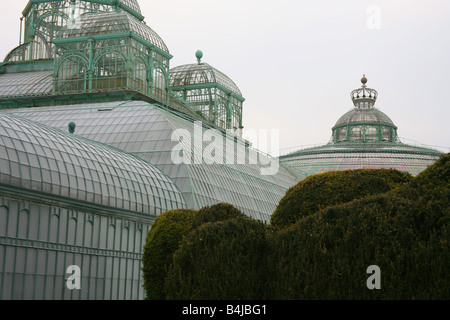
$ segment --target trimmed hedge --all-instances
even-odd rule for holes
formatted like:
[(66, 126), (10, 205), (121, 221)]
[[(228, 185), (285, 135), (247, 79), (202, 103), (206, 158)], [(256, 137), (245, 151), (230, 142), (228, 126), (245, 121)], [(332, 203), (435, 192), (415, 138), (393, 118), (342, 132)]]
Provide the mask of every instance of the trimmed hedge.
[[(437, 210), (430, 211), (426, 204), (387, 194), (383, 194), (326, 209), (318, 213), (305, 217), (292, 226), (277, 233), (274, 238), (273, 263), (278, 266), (277, 276), (272, 284), (276, 299), (439, 299), (450, 299), (450, 278), (448, 272), (450, 251), (448, 212)], [(369, 276), (365, 270), (373, 264), (381, 268), (381, 290), (369, 290), (366, 286), (366, 281)]]
[(219, 300), (264, 299), (266, 288), (265, 281), (268, 277), (268, 265), (267, 261), (268, 243), (266, 239), (266, 226), (261, 222), (245, 217), (238, 217), (230, 220), (203, 224), (184, 239), (182, 244), (174, 256), (174, 262), (169, 272), (166, 282), (166, 290), (168, 299), (183, 300)]
[[(450, 275), (447, 270), (450, 263), (450, 156), (448, 153), (415, 178), (394, 170), (361, 170), (323, 174), (311, 177), (290, 190), (277, 209), (278, 214), (273, 219), (275, 226), (269, 226), (248, 217), (231, 205), (222, 204), (203, 209), (193, 214), (182, 231), (176, 229), (177, 223), (167, 223), (167, 233), (182, 234), (171, 248), (152, 259), (165, 259), (164, 271), (158, 275), (163, 282), (158, 282), (160, 297), (169, 299), (210, 300), (315, 299), (450, 299)], [(366, 270), (372, 264), (381, 268), (381, 290), (369, 290), (365, 283), (370, 276)], [(159, 233), (147, 242), (163, 242), (164, 237)], [(159, 222), (154, 229), (162, 228)]]
[(232, 218), (241, 217), (246, 217), (243, 213), (229, 204), (223, 203), (204, 208), (198, 211), (185, 209), (168, 211), (159, 216), (155, 221), (148, 233), (142, 259), (143, 265), (142, 269), (144, 282), (144, 289), (146, 293), (146, 299), (151, 300), (161, 300), (166, 299), (166, 294), (164, 290), (164, 285), (168, 270), (173, 261), (173, 255), (182, 242), (183, 238), (187, 236), (190, 232), (205, 223), (227, 220)]
[(293, 224), (300, 219), (331, 206), (340, 204), (372, 195), (384, 193), (399, 187), (412, 180), (411, 175), (396, 170), (376, 169), (362, 169), (358, 170), (353, 170), (332, 172), (328, 172), (312, 176), (307, 178), (288, 190), (286, 194), (280, 202), (271, 218), (271, 225), (276, 228), (281, 229)]
[(197, 211), (184, 209), (179, 210), (174, 210), (165, 212), (156, 219), (148, 233), (145, 246), (143, 250), (142, 267), (144, 283), (144, 287), (146, 294), (146, 298), (150, 300), (160, 300), (165, 299), (164, 284), (168, 268), (171, 265), (173, 253), (177, 250), (183, 238), (191, 229), (194, 222)]
[[(277, 299), (450, 299), (450, 276), (447, 269), (450, 264), (450, 155), (447, 154), (407, 184), (390, 192), (327, 208), (317, 213), (304, 217), (295, 224), (283, 230), (274, 233), (272, 237), (273, 259), (271, 263), (279, 267), (271, 286)], [(365, 282), (369, 276), (366, 271), (369, 265), (378, 265), (381, 270), (381, 290), (368, 290)]]

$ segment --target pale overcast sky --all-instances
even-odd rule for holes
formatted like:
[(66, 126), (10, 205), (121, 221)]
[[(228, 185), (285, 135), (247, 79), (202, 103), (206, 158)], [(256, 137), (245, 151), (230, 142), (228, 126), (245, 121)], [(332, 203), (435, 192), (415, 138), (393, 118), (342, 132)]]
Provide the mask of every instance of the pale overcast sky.
[[(236, 82), (246, 99), (244, 106), (244, 124), (247, 129), (280, 129), (280, 148), (286, 148), (327, 143), (331, 136), (331, 129), (342, 114), (353, 107), (349, 92), (359, 87), (362, 75), (367, 74), (368, 86), (379, 91), (379, 99), (375, 106), (388, 115), (398, 127), (399, 136), (430, 146), (440, 146), (443, 151), (450, 152), (449, 80), (450, 76), (450, 0), (319, 0), (313, 1), (281, 0), (139, 0), (146, 23), (162, 37), (173, 56), (171, 67), (196, 62), (195, 51), (201, 49), (204, 53), (204, 61), (219, 69)], [(2, 1), (1, 26), (0, 60), (19, 43), (19, 17), (28, 0)]]

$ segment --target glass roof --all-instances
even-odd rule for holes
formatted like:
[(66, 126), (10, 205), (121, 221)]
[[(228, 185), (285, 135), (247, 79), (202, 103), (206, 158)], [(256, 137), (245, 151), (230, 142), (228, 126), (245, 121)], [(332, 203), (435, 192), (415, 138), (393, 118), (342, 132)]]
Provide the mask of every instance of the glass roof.
[(119, 209), (149, 215), (156, 216), (167, 210), (185, 207), (184, 199), (175, 184), (163, 172), (139, 158), (114, 148), (53, 128), (4, 112), (0, 112), (0, 183), (33, 191)]
[(141, 9), (137, 0), (120, 0), (121, 4), (122, 3), (133, 10), (140, 14), (142, 14)]
[(58, 38), (82, 37), (86, 36), (103, 35), (114, 33), (121, 33), (132, 32), (146, 40), (162, 50), (168, 53), (169, 51), (161, 37), (147, 25), (128, 13), (123, 11), (112, 12), (89, 13), (82, 16), (81, 21), (81, 28), (68, 29), (58, 34)]
[(206, 63), (202, 63), (198, 64), (189, 64), (176, 67), (170, 70), (170, 78), (169, 87), (182, 87), (192, 85), (204, 84), (211, 83), (217, 83), (232, 91), (234, 93), (242, 97), (242, 93), (235, 83), (226, 75), (213, 67)]
[(24, 96), (37, 95), (46, 95), (52, 93), (53, 85), (53, 71), (37, 71), (33, 72), (11, 73), (0, 74), (0, 97)]
[[(182, 114), (176, 114), (145, 102), (124, 101), (111, 103), (86, 105), (48, 107), (17, 110), (9, 110), (25, 117), (63, 130), (71, 120), (78, 124), (75, 134), (108, 144), (136, 155), (151, 163), (167, 174), (176, 184), (182, 193), (189, 208), (197, 209), (222, 202), (233, 204), (247, 214), (257, 219), (268, 221), (276, 206), (287, 190), (306, 177), (299, 172), (286, 166), (281, 166), (278, 173), (273, 176), (261, 176), (261, 164), (251, 164), (248, 158), (241, 162), (229, 157), (237, 157), (237, 152), (233, 155), (225, 151), (221, 156), (223, 164), (206, 162), (212, 159), (206, 156), (200, 164), (174, 164), (171, 157), (173, 149), (180, 144), (173, 136), (175, 130), (180, 129), (194, 137), (194, 122), (184, 118)], [(193, 145), (196, 156), (200, 155), (211, 142), (204, 141), (198, 145)], [(254, 151), (260, 158), (260, 163), (267, 163), (268, 157)], [(234, 139), (224, 139), (223, 151), (227, 143), (236, 146)], [(182, 149), (189, 150), (188, 141), (183, 140)]]
[(352, 124), (377, 124), (386, 125), (390, 126), (395, 127), (395, 126), (391, 119), (385, 114), (379, 110), (374, 108), (366, 109), (354, 108), (343, 115), (337, 122), (335, 126), (336, 127), (344, 126)]
[(305, 173), (311, 175), (328, 171), (336, 171), (368, 168), (379, 169), (395, 169), (407, 172), (415, 176), (439, 159), (441, 152), (437, 150), (412, 146), (401, 143), (347, 143), (342, 143), (330, 144), (318, 147), (305, 149), (280, 157), (280, 161)]

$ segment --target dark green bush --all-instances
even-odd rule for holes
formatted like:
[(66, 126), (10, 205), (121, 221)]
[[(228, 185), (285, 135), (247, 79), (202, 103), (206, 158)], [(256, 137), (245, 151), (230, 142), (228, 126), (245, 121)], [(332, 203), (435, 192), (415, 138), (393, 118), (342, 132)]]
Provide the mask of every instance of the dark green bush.
[[(273, 262), (279, 269), (272, 285), (276, 299), (448, 299), (450, 295), (450, 278), (448, 272), (448, 267), (450, 260), (450, 248), (448, 214), (441, 210), (430, 211), (428, 207), (422, 203), (388, 194), (383, 194), (329, 208), (300, 220), (290, 227), (278, 232), (274, 238), (274, 255)], [(381, 290), (369, 290), (366, 286), (366, 281), (369, 276), (365, 271), (369, 265), (378, 265), (381, 269)]]
[(208, 207), (203, 208), (199, 210), (193, 223), (193, 229), (200, 226), (205, 223), (212, 222), (221, 221), (225, 221), (233, 218), (240, 217), (244, 218), (247, 216), (232, 205), (227, 203), (220, 203), (215, 205)]
[[(306, 216), (284, 230), (276, 232), (272, 238), (273, 256), (272, 263), (279, 268), (272, 285), (276, 299), (450, 299), (450, 276), (447, 269), (450, 264), (450, 236), (449, 155), (446, 155), (410, 182), (395, 190), (385, 193), (327, 208), (317, 213)], [(366, 270), (369, 265), (378, 265), (381, 269), (381, 290), (368, 290), (365, 283), (368, 277)]]
[(164, 284), (168, 269), (173, 261), (173, 254), (179, 247), (184, 237), (188, 235), (191, 231), (205, 223), (227, 220), (233, 218), (246, 216), (230, 204), (223, 203), (204, 208), (198, 211), (184, 209), (180, 210), (167, 211), (157, 218), (148, 233), (142, 259), (143, 267), (144, 288), (146, 293), (146, 298), (150, 300), (159, 300), (166, 299), (166, 295), (164, 291)]
[[(161, 298), (194, 300), (201, 299), (235, 300), (290, 299), (450, 299), (450, 276), (447, 269), (450, 264), (450, 162), (448, 153), (414, 179), (407, 174), (392, 170), (361, 170), (323, 174), (311, 177), (289, 190), (280, 204), (272, 221), (276, 227), (271, 228), (246, 216), (230, 204), (222, 204), (203, 209), (193, 214), (192, 218), (184, 217), (183, 228), (169, 216), (165, 230), (155, 222), (152, 238), (148, 239), (144, 257), (152, 257), (155, 261), (165, 259), (163, 271), (154, 271)], [(369, 290), (365, 284), (370, 275), (366, 271), (372, 264), (381, 268), (381, 290)], [(159, 256), (151, 250), (149, 242), (164, 243), (173, 243), (169, 250), (153, 245), (161, 252)], [(163, 240), (172, 233), (177, 235), (175, 241)]]
[(204, 224), (188, 235), (174, 256), (174, 262), (171, 267), (166, 283), (166, 291), (169, 299), (184, 300), (217, 300), (264, 299), (266, 288), (265, 281), (270, 278), (267, 271), (268, 265), (266, 260), (268, 251), (266, 237), (265, 224), (247, 217), (239, 217), (229, 220)]
[(173, 254), (178, 248), (184, 236), (191, 230), (197, 211), (184, 209), (165, 212), (156, 219), (148, 233), (142, 259), (143, 265), (142, 269), (144, 282), (144, 288), (148, 299), (153, 300), (158, 300), (165, 299), (164, 287), (164, 283), (167, 273), (167, 268), (171, 265)]
[(294, 223), (301, 218), (309, 215), (331, 206), (340, 204), (372, 195), (384, 193), (394, 189), (412, 180), (411, 175), (396, 170), (376, 169), (362, 169), (360, 170), (355, 170), (332, 172), (328, 172), (312, 176), (307, 178), (288, 190), (285, 196), (280, 202), (271, 218), (271, 226), (280, 229), (288, 226)]

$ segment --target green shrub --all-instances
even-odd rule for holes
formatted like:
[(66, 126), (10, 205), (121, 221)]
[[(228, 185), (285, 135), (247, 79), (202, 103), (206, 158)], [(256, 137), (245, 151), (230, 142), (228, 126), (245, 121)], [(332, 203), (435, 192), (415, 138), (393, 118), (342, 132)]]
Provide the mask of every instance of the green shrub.
[[(382, 194), (329, 208), (300, 220), (294, 225), (278, 232), (275, 238), (275, 256), (273, 260), (279, 268), (273, 286), (277, 299), (448, 299), (450, 295), (450, 278), (448, 272), (450, 253), (448, 213), (440, 210), (430, 212), (428, 207), (422, 203), (388, 194)], [(378, 265), (381, 270), (381, 290), (369, 290), (366, 286), (366, 281), (369, 276), (365, 270), (371, 265)]]
[(265, 280), (270, 278), (267, 272), (268, 265), (266, 261), (268, 248), (266, 239), (265, 224), (247, 217), (237, 217), (230, 220), (204, 224), (188, 235), (174, 256), (174, 262), (169, 272), (166, 283), (166, 291), (169, 299), (184, 300), (217, 300), (264, 299), (266, 289)]
[(184, 209), (180, 210), (167, 211), (157, 218), (148, 233), (142, 259), (143, 267), (144, 288), (146, 293), (146, 298), (150, 300), (161, 300), (166, 299), (166, 295), (164, 291), (164, 284), (168, 269), (173, 261), (173, 254), (179, 247), (184, 237), (188, 235), (191, 231), (205, 223), (227, 220), (233, 218), (246, 216), (230, 204), (223, 203), (204, 208), (198, 211)]
[(191, 230), (197, 211), (184, 209), (179, 210), (174, 210), (165, 212), (156, 219), (148, 233), (145, 246), (143, 250), (142, 267), (144, 283), (144, 287), (146, 294), (146, 298), (152, 300), (158, 300), (165, 299), (164, 287), (164, 283), (167, 273), (167, 268), (171, 265), (173, 253), (177, 250), (184, 236)]
[(240, 217), (244, 218), (247, 217), (246, 215), (232, 205), (227, 203), (221, 203), (208, 207), (203, 208), (199, 210), (193, 223), (193, 229), (198, 227), (205, 223), (212, 222), (221, 221), (225, 221), (234, 218)]
[[(273, 238), (273, 254), (272, 263), (278, 267), (272, 286), (276, 299), (450, 299), (450, 276), (447, 269), (450, 264), (450, 249), (449, 164), (449, 155), (447, 155), (409, 182), (396, 190), (327, 208), (319, 212), (304, 217), (289, 227), (274, 233)], [(369, 276), (366, 272), (369, 265), (378, 265), (381, 270), (381, 290), (368, 290), (365, 282)]]
[(294, 223), (301, 218), (309, 215), (331, 206), (344, 203), (372, 195), (384, 193), (399, 187), (412, 180), (411, 175), (396, 170), (376, 169), (363, 169), (357, 170), (327, 172), (309, 177), (288, 190), (285, 196), (280, 202), (271, 218), (271, 226), (280, 229), (288, 226)]

